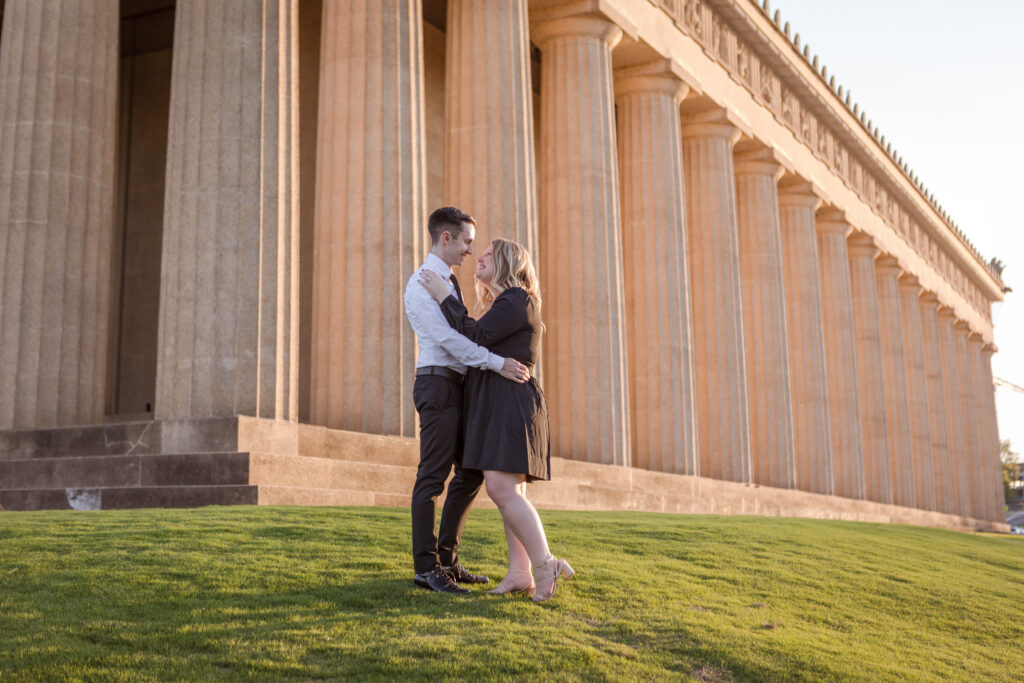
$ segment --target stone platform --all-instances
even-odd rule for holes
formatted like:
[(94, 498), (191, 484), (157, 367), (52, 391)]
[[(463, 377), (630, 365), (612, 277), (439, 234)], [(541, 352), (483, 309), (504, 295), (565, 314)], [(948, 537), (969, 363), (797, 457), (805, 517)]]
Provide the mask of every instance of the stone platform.
[[(44, 430), (0, 431), (0, 506), (7, 510), (72, 509), (88, 510), (147, 507), (190, 507), (208, 505), (353, 505), (408, 506), (418, 461), (418, 442), (413, 439), (333, 430), (322, 427), (246, 417), (191, 420), (146, 421)], [(552, 458), (553, 481), (531, 484), (528, 494), (539, 509), (618, 510), (703, 514), (746, 514), (899, 523), (974, 531), (1008, 531), (1007, 524), (860, 500), (687, 476)], [(483, 493), (475, 505), (493, 507)]]

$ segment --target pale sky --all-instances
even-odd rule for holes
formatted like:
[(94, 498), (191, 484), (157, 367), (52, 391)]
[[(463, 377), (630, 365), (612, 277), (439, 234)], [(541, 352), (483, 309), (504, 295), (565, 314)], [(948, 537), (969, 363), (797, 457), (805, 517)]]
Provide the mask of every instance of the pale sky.
[[(886, 137), (987, 260), (995, 256), (1007, 264), (1002, 276), (1007, 286), (1016, 289), (992, 309), (998, 353), (992, 358), (995, 376), (1024, 387), (1024, 211), (1015, 203), (1024, 199), (1024, 93), (1019, 76), (1024, 63), (1024, 42), (1019, 35), (1024, 22), (1024, 0), (860, 0), (771, 0), (771, 14), (780, 9), (781, 17), (828, 69)], [(996, 393), (1000, 437), (1010, 439), (1016, 452), (1024, 454), (1024, 395), (1002, 387)]]

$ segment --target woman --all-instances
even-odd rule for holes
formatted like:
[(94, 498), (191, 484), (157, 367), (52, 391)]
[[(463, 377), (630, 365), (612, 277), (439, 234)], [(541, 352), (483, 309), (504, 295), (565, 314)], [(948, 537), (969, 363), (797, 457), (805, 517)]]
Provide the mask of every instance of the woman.
[[(469, 368), (464, 384), (464, 411), (465, 437), (462, 467), (483, 470), (487, 493), (502, 513), (509, 552), (509, 570), (492, 594), (532, 593), (534, 602), (547, 600), (555, 594), (558, 576), (572, 577), (574, 572), (567, 562), (550, 554), (542, 523), (534, 507), (525, 496), (526, 482), (551, 479), (547, 411), (543, 395), (535, 379), (520, 385), (491, 372)], [(463, 335), (501, 356), (514, 358), (530, 367), (536, 362), (542, 331), (539, 286), (528, 251), (516, 242), (496, 238), (479, 258), (475, 274), (480, 310), (486, 312), (477, 320), (470, 316), (439, 275), (424, 269), (421, 282), (439, 303), (448, 323)]]

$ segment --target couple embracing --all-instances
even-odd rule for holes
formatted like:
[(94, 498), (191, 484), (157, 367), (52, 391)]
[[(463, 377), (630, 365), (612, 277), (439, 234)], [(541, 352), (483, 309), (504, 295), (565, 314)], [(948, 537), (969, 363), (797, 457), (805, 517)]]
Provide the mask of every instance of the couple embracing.
[[(551, 555), (541, 520), (526, 496), (526, 482), (550, 479), (549, 430), (545, 399), (530, 371), (537, 359), (542, 330), (539, 286), (530, 255), (521, 244), (503, 239), (493, 240), (478, 258), (475, 276), (480, 308), (477, 319), (469, 316), (452, 269), (473, 253), (476, 221), (468, 214), (451, 206), (434, 211), (427, 222), (432, 247), (423, 266), (409, 279), (404, 298), (406, 313), (418, 339), (419, 350), (413, 396), (420, 419), (420, 461), (412, 497), (412, 538), (416, 585), (439, 592), (469, 594), (461, 584), (489, 583), (488, 577), (471, 574), (458, 560), (459, 539), (471, 505), (482, 484), (502, 515), (508, 548), (509, 566), (505, 577), (490, 594), (529, 593), (536, 602), (554, 597), (559, 576), (572, 577), (573, 571), (566, 561)], [(435, 504), (454, 465), (455, 473), (448, 487), (437, 536), (435, 532)]]

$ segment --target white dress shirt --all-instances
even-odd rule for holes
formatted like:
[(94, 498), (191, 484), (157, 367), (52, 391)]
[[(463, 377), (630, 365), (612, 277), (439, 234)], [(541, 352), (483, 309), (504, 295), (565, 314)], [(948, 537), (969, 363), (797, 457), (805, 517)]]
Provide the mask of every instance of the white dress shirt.
[(419, 282), (419, 271), (425, 268), (440, 274), (448, 284), (449, 292), (454, 293), (454, 286), (450, 283), (451, 268), (434, 254), (430, 253), (421, 269), (416, 271), (409, 280), (404, 295), (405, 312), (413, 330), (417, 335), (419, 350), (416, 367), (443, 366), (464, 374), (468, 366), (500, 372), (504, 363), (503, 358), (474, 343), (451, 327), (441, 310), (439, 305), (430, 294)]

